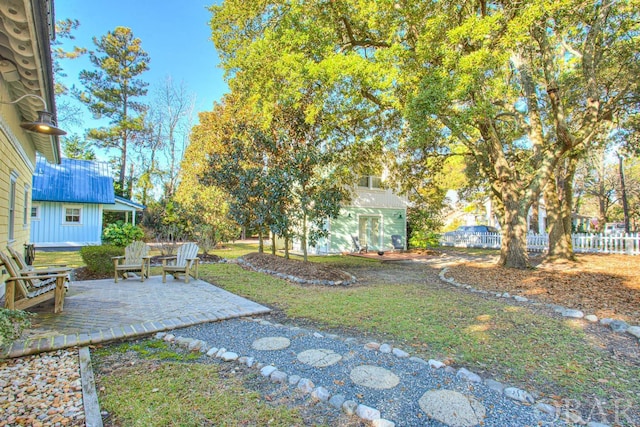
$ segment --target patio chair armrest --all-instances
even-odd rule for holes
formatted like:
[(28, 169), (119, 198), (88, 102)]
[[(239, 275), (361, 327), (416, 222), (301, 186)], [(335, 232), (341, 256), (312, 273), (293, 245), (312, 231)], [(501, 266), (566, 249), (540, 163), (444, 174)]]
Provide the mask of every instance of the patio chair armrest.
[(122, 256), (114, 256), (116, 257), (111, 257), (112, 260), (124, 259), (126, 257)]
[(47, 274), (59, 274), (71, 272), (72, 268), (70, 267), (59, 267), (57, 268), (45, 268), (29, 270), (20, 270), (18, 274), (24, 275), (40, 277)]
[(33, 276), (34, 275), (20, 276), (12, 276), (4, 280), (7, 281), (24, 280), (45, 279), (49, 279), (61, 277), (65, 278), (69, 275), (66, 273), (61, 273), (57, 274), (52, 274)]
[(165, 267), (167, 266), (169, 261), (175, 261), (177, 260), (177, 256), (167, 256), (165, 257), (161, 257), (160, 259), (162, 262), (162, 266)]

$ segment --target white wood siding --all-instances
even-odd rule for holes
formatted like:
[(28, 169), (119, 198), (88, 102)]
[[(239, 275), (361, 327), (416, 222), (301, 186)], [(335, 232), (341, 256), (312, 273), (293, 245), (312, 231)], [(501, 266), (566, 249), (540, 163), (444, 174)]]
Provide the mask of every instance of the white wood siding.
[(404, 196), (397, 195), (390, 189), (368, 189), (364, 187), (356, 187), (354, 190), (354, 196), (352, 201), (349, 206), (364, 208), (376, 208), (405, 209), (408, 205), (408, 199)]

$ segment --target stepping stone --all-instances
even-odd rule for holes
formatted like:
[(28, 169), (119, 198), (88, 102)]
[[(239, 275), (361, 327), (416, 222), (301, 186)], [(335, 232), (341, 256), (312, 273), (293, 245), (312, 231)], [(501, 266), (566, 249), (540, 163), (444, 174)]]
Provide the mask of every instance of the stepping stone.
[(311, 349), (298, 354), (297, 358), (300, 362), (317, 368), (321, 368), (330, 366), (338, 362), (342, 359), (342, 356), (339, 354), (327, 349)]
[(473, 398), (451, 390), (432, 390), (425, 393), (419, 400), (419, 406), (430, 418), (441, 422), (451, 427), (471, 427), (480, 424), (486, 415), (486, 411), (483, 405)]
[(256, 350), (272, 351), (284, 349), (290, 347), (290, 340), (285, 337), (265, 337), (254, 341), (251, 346)]
[(350, 374), (351, 380), (355, 383), (362, 386), (375, 389), (389, 389), (399, 385), (399, 377), (390, 371), (380, 367), (369, 365), (362, 365), (353, 369)]

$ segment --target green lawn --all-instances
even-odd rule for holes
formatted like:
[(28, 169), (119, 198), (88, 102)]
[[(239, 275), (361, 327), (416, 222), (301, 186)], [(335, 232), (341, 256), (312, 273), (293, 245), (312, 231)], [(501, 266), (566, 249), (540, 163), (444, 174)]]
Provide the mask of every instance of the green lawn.
[[(235, 375), (223, 375), (218, 365), (194, 363), (184, 363), (202, 356), (198, 354), (186, 354), (176, 353), (163, 341), (147, 340), (137, 344), (125, 343), (100, 349), (93, 353), (93, 363), (96, 368), (100, 407), (110, 414), (113, 425), (139, 426), (203, 426), (224, 425), (228, 426), (257, 425), (287, 426), (304, 424), (297, 409), (269, 405), (258, 393), (248, 389), (243, 384), (241, 378)], [(126, 364), (116, 357), (112, 360), (113, 356), (129, 353)]]
[[(548, 395), (555, 395), (584, 401), (589, 397), (621, 399), (640, 405), (640, 369), (624, 359), (614, 357), (593, 343), (583, 331), (581, 322), (547, 317), (533, 312), (528, 308), (480, 298), (475, 295), (422, 283), (408, 284), (372, 284), (349, 287), (319, 287), (294, 285), (267, 275), (248, 271), (234, 264), (206, 264), (200, 266), (201, 278), (227, 290), (266, 305), (280, 309), (291, 319), (303, 319), (314, 322), (321, 328), (346, 329), (348, 333), (391, 342), (423, 358), (453, 359), (456, 366), (464, 366), (480, 374), (511, 384), (529, 387)], [(328, 263), (338, 268), (382, 269), (386, 266), (374, 260), (353, 257), (309, 257), (314, 262)], [(36, 263), (52, 263), (83, 264), (77, 252), (51, 253), (37, 252)], [(256, 250), (256, 245), (238, 244), (212, 252), (226, 258), (235, 258)]]
[[(315, 287), (294, 285), (266, 275), (247, 271), (232, 263), (202, 266), (201, 278), (234, 293), (283, 311), (288, 317), (306, 319), (328, 328), (346, 328), (351, 333), (390, 341), (424, 358), (452, 358), (458, 366), (465, 366), (484, 376), (490, 376), (510, 384), (529, 385), (547, 394), (559, 394), (564, 397), (583, 399), (587, 396), (626, 398), (640, 404), (639, 368), (611, 356), (591, 343), (578, 322), (546, 317), (521, 306), (514, 306), (498, 301), (490, 301), (453, 290), (435, 289), (422, 284), (394, 285), (384, 284), (350, 287)], [(338, 264), (369, 263), (370, 268), (384, 268), (378, 263), (351, 257), (322, 257), (320, 261)]]
[(79, 251), (68, 251), (54, 252), (36, 251), (34, 262), (34, 266), (60, 265), (64, 265), (75, 268), (82, 266), (84, 266), (84, 262), (81, 257)]

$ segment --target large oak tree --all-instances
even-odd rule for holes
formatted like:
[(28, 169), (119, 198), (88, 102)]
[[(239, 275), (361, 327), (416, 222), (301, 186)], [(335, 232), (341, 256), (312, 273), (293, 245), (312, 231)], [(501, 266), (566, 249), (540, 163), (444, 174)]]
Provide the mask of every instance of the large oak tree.
[[(557, 176), (570, 182), (573, 169), (571, 158), (562, 168), (559, 162), (587, 148), (602, 126), (637, 90), (638, 0), (614, 2), (552, 1), (455, 1), (433, 2), (405, 1), (277, 1), (245, 2), (233, 0), (211, 8), (213, 37), (233, 88), (266, 101), (265, 106), (296, 103), (313, 90), (314, 102), (304, 107), (309, 123), (322, 117), (325, 133), (345, 142), (382, 140), (390, 150), (407, 145), (418, 148), (424, 160), (459, 154), (461, 147), (480, 178), (484, 179), (497, 202), (504, 233), (500, 264), (511, 267), (527, 268), (526, 217), (530, 206), (539, 199), (548, 183), (547, 196), (559, 201)], [(562, 205), (553, 204), (559, 236), (567, 235), (563, 228)], [(427, 160), (429, 175), (437, 172), (443, 161)], [(570, 256), (570, 248), (559, 244), (557, 254)]]

